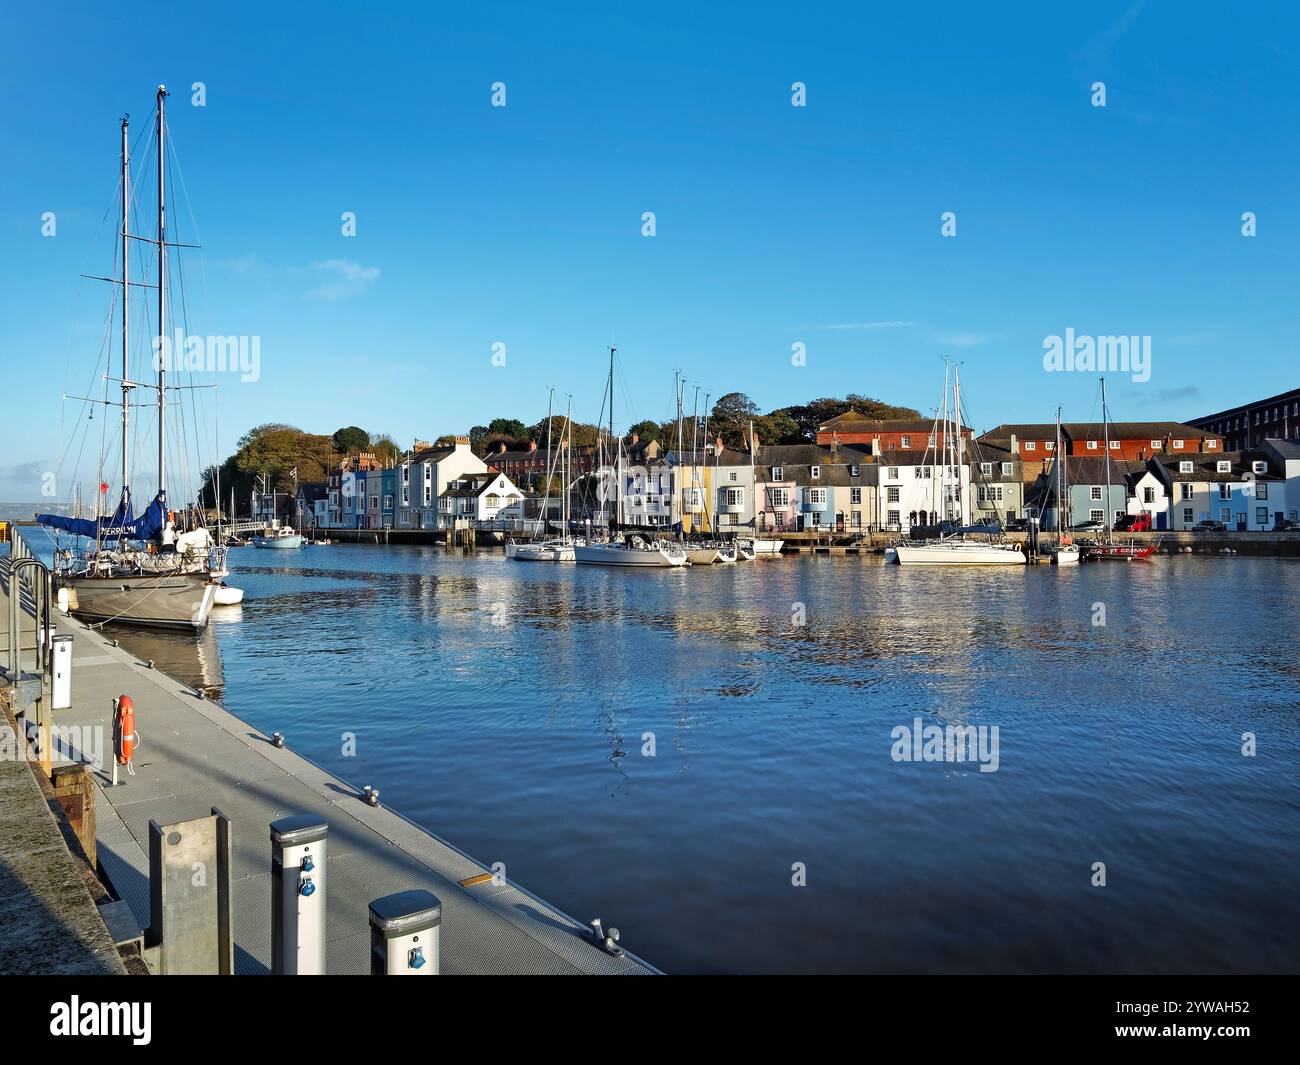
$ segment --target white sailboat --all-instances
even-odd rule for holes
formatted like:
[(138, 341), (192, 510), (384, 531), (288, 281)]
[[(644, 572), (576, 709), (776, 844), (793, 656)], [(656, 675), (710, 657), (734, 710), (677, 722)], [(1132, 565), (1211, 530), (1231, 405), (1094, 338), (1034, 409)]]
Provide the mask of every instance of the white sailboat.
[[(650, 539), (636, 533), (623, 539), (600, 542), (588, 541), (574, 546), (575, 561), (580, 564), (636, 568), (657, 568), (686, 566), (688, 561), (686, 552), (681, 544), (673, 541)], [(609, 424), (609, 442), (616, 455), (612, 473), (613, 491), (607, 491), (603, 507), (608, 523), (611, 512), (608, 505), (612, 503), (613, 522), (617, 521), (620, 488), (623, 477), (621, 440), (614, 444), (614, 361), (616, 348), (611, 344), (608, 384)]]
[[(156, 245), (158, 276), (157, 289), (157, 337), (168, 337), (168, 280), (166, 218), (166, 88), (159, 85), (156, 96), (157, 188), (157, 239), (151, 240), (131, 234), (128, 221), (131, 196), (128, 118), (120, 120), (121, 150), (120, 278), (99, 278), (120, 285), (122, 306), (121, 451), (121, 497), (114, 512), (91, 520), (38, 513), (39, 524), (92, 540), (93, 548), (82, 558), (65, 549), (56, 550), (55, 570), (58, 587), (67, 589), (71, 613), (97, 623), (119, 622), (139, 625), (199, 629), (206, 624), (216, 593), (209, 566), (210, 537), (205, 528), (176, 536), (167, 506), (166, 357), (157, 358), (157, 384), (147, 385), (131, 380), (129, 362), (130, 314), (129, 244), (135, 239)], [(138, 518), (133, 515), (129, 453), (131, 392), (140, 387), (157, 389), (158, 488), (156, 496)], [(95, 403), (108, 401), (81, 397)]]
[[(561, 505), (562, 535), (531, 543), (517, 543), (509, 539), (505, 546), (506, 558), (522, 561), (575, 562), (575, 539), (569, 534), (569, 479), (568, 464), (571, 457), (571, 396), (566, 412), (566, 429), (561, 438), (560, 473), (562, 488)], [(547, 487), (542, 510), (544, 524), (549, 514), (549, 493), (556, 466), (552, 451), (551, 408), (554, 389), (548, 398), (547, 441)]]
[(1061, 411), (1058, 407), (1054, 461), (1054, 472), (1056, 476), (1057, 505), (1056, 536), (1047, 553), (1055, 565), (1077, 565), (1080, 560), (1080, 550), (1070, 535), (1070, 512), (1066, 460), (1063, 449), (1063, 441), (1061, 427)]
[(944, 461), (957, 471), (955, 510), (958, 532), (932, 541), (913, 541), (894, 545), (892, 561), (905, 565), (1024, 565), (1028, 559), (1016, 544), (994, 541), (990, 534), (986, 540), (970, 539), (962, 529), (964, 520), (961, 480), (961, 468), (964, 461), (959, 376), (954, 366), (953, 391), (953, 426), (955, 439), (950, 440), (944, 427)]

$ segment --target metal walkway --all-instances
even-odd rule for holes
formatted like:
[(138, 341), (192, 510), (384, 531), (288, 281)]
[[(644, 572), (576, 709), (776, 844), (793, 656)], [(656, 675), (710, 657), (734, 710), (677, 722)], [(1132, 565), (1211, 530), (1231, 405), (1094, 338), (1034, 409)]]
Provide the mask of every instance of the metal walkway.
[[(151, 818), (163, 824), (206, 815), (216, 806), (233, 821), (232, 886), (236, 973), (269, 973), (271, 957), (271, 889), (269, 823), (290, 814), (316, 813), (329, 823), (327, 870), (327, 970), (333, 974), (366, 974), (369, 970), (368, 903), (399, 890), (425, 888), (442, 900), (441, 965), (445, 974), (648, 974), (657, 970), (629, 954), (616, 960), (585, 938), (586, 927), (511, 883), (460, 885), (490, 870), (392, 811), (370, 806), (352, 787), (289, 750), (276, 748), (269, 737), (118, 647), (107, 637), (55, 612), (54, 630), (73, 634), (73, 708), (54, 712), (56, 727), (103, 728), (100, 748), (110, 760), (112, 699), (123, 692), (133, 697), (140, 740), (135, 775), (113, 789), (105, 773), (97, 772), (97, 844), (100, 867), (118, 896), (126, 900), (143, 928), (149, 926), (148, 827)], [(0, 590), (0, 604), (7, 610), (7, 594)]]

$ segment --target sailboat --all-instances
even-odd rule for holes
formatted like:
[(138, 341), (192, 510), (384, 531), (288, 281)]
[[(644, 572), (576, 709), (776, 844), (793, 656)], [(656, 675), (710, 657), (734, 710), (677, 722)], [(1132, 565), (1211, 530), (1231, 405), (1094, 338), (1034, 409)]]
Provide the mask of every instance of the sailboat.
[(1084, 555), (1087, 559), (1131, 561), (1145, 559), (1156, 552), (1157, 544), (1139, 544), (1131, 540), (1127, 542), (1115, 542), (1113, 533), (1114, 515), (1109, 497), (1111, 484), (1110, 471), (1109, 419), (1104, 376), (1101, 380), (1101, 395), (1105, 456), (1106, 483), (1103, 488), (1107, 498), (1104, 520), (1103, 539), (1099, 542), (1092, 542), (1084, 545)]
[[(121, 119), (121, 277), (101, 279), (120, 284), (122, 308), (121, 449), (121, 495), (113, 514), (91, 520), (50, 514), (36, 514), (37, 523), (93, 541), (94, 548), (81, 558), (64, 548), (56, 551), (55, 568), (58, 587), (67, 589), (71, 613), (97, 623), (118, 622), (140, 625), (200, 629), (207, 623), (217, 587), (209, 571), (208, 556), (212, 541), (205, 528), (176, 536), (167, 506), (166, 357), (158, 357), (156, 385), (133, 382), (129, 370), (129, 243), (138, 238), (129, 229), (130, 190), (129, 118)], [(140, 516), (133, 515), (129, 454), (131, 391), (137, 388), (155, 388), (157, 395), (158, 486), (155, 496)], [(157, 239), (147, 241), (157, 248), (157, 337), (168, 337), (166, 206), (166, 155), (165, 86), (158, 86), (156, 97), (157, 168)]]
[[(680, 567), (687, 565), (688, 559), (681, 543), (648, 538), (635, 533), (620, 541), (595, 542), (589, 541), (574, 546), (575, 561), (580, 564), (638, 568)], [(616, 348), (611, 344), (608, 382), (609, 426), (608, 441), (615, 450), (612, 473), (613, 491), (606, 491), (606, 503), (612, 504), (612, 511), (603, 505), (608, 523), (616, 524), (621, 483), (623, 478), (622, 441), (614, 442), (614, 364)]]
[[(566, 429), (561, 438), (560, 473), (562, 486), (561, 513), (563, 532), (560, 536), (532, 543), (517, 543), (509, 539), (505, 546), (505, 557), (521, 561), (537, 561), (570, 562), (575, 561), (575, 541), (569, 532), (569, 482), (568, 463), (571, 456), (571, 397), (566, 412)], [(552, 391), (548, 399), (547, 440), (547, 488), (543, 503), (543, 522), (544, 526), (549, 514), (549, 493), (556, 466), (552, 448), (551, 415)]]
[(750, 557), (779, 555), (784, 545), (784, 539), (759, 537), (758, 483), (756, 477), (756, 458), (757, 446), (752, 419), (749, 424), (749, 435), (751, 475), (750, 479), (755, 496), (754, 536), (740, 541), (740, 548), (750, 551)]
[(1056, 538), (1047, 551), (1052, 563), (1059, 565), (1077, 564), (1080, 559), (1080, 549), (1073, 541), (1068, 531), (1070, 515), (1067, 474), (1061, 427), (1061, 410), (1058, 408), (1053, 469), (1056, 481), (1057, 503)]
[(995, 541), (990, 533), (987, 540), (968, 539), (968, 532), (985, 531), (980, 527), (963, 525), (963, 494), (961, 490), (961, 468), (964, 463), (959, 375), (954, 366), (953, 389), (953, 424), (955, 439), (949, 439), (945, 424), (944, 440), (944, 465), (958, 471), (955, 495), (956, 532), (933, 541), (911, 541), (894, 545), (892, 561), (906, 565), (1024, 565), (1028, 559), (1016, 544)]

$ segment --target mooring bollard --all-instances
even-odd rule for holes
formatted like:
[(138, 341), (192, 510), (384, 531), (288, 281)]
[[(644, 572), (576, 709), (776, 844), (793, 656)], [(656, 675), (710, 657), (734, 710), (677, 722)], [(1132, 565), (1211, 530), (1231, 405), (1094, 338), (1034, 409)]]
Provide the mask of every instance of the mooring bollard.
[(440, 938), (441, 904), (438, 898), (426, 890), (416, 889), (397, 893), (374, 900), (369, 907), (372, 975), (438, 975), (440, 971)]
[(279, 975), (323, 975), (325, 970), (326, 894), (325, 872), (328, 825), (316, 815), (304, 814), (281, 819), (269, 825), (272, 848), (272, 973)]

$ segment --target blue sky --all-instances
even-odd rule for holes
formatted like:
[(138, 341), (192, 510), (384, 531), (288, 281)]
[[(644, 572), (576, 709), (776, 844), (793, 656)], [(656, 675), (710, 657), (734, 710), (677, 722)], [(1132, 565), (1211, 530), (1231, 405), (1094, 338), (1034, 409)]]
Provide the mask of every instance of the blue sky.
[[(0, 498), (33, 499), (43, 470), (74, 476), (66, 452), (82, 408), (59, 397), (88, 389), (102, 344), (109, 289), (78, 274), (111, 272), (118, 116), (126, 110), (144, 131), (158, 82), (171, 87), (170, 123), (196, 225), (180, 205), (173, 238), (203, 241), (203, 253), (185, 253), (191, 332), (261, 337), (261, 379), (220, 385), (220, 450), (257, 422), (284, 421), (323, 433), (354, 422), (407, 443), (502, 416), (541, 417), (549, 384), (573, 396), (578, 419), (596, 419), (610, 335), (625, 355), (619, 422), (671, 414), (674, 369), (708, 392), (746, 391), (763, 409), (854, 391), (930, 411), (939, 400), (945, 354), (961, 360), (965, 393), (976, 425), (1096, 416), (1096, 375), (1043, 372), (1043, 337), (1066, 332), (1152, 336), (1151, 380), (1111, 379), (1112, 414), (1118, 419), (1190, 417), (1296, 386), (1296, 237), (1300, 230), (1298, 16), (1270, 4), (1248, 10), (1150, 1), (1043, 10), (1043, 5), (748, 5), (707, 12), (697, 5), (548, 4), (545, 12), (518, 5), (135, 5), (125, 39), (117, 7), (56, 3), (10, 12), (0, 48), (6, 166), (0, 169), (0, 226), (7, 270), (0, 292), (8, 405)], [(75, 476), (94, 478), (95, 430)], [(1257, 213), (1258, 237), (1241, 236), (1241, 212)], [(942, 212), (956, 212), (957, 236), (940, 236)], [(807, 84), (807, 107), (790, 106), (794, 81)], [(1092, 82), (1106, 83), (1107, 107), (1091, 106)], [(507, 107), (489, 106), (495, 81), (506, 83)], [(342, 212), (356, 212), (357, 236), (340, 234)], [(40, 235), (45, 211), (57, 214), (57, 237)], [(656, 213), (657, 235), (642, 237), (642, 212)], [(190, 106), (193, 82), (205, 83), (206, 107)], [(806, 344), (807, 365), (791, 366), (793, 343)], [(506, 344), (506, 366), (491, 365), (493, 343)]]

